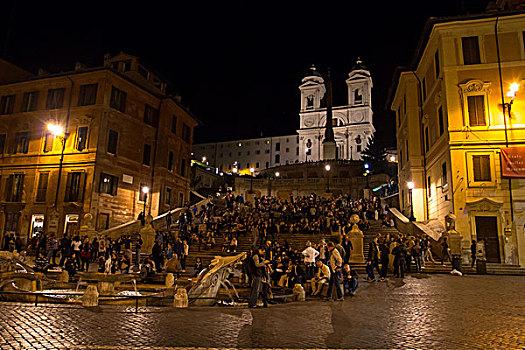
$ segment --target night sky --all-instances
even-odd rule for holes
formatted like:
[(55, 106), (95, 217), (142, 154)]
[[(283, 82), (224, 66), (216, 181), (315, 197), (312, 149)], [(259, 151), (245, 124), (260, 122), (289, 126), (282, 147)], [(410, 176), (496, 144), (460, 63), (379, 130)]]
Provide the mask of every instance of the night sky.
[(469, 12), (479, 12), (485, 8), (486, 0), (380, 1), (252, 1), (146, 1), (142, 2), (96, 1), (70, 2), (3, 0), (0, 15), (0, 33), (1, 53), (4, 58), (35, 73), (41, 67), (53, 72), (72, 70), (76, 60), (91, 66), (101, 66), (104, 53), (115, 54), (122, 51), (141, 57), (172, 83), (174, 92), (180, 92), (184, 103), (204, 123), (195, 131), (195, 141), (200, 142), (257, 137), (262, 133), (267, 136), (293, 133), (299, 125), (299, 82), (312, 63), (322, 72), (331, 67), (334, 93), (334, 105), (346, 104), (345, 78), (359, 55), (371, 72), (374, 84), (373, 95), (374, 123), (377, 129), (376, 142), (385, 146), (395, 146), (393, 116), (384, 110), (385, 100), (395, 66), (409, 65), (426, 18), (433, 16), (446, 16)]

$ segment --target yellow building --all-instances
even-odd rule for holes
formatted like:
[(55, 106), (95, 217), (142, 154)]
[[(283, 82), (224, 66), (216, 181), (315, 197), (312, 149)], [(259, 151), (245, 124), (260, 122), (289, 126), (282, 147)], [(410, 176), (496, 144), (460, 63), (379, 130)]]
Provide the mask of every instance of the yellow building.
[[(431, 18), (427, 22), (411, 67), (397, 69), (391, 91), (391, 107), (396, 116), (398, 159), (401, 209), (409, 218), (412, 208), (416, 221), (439, 219), (444, 223), (444, 217), (451, 212), (456, 215), (456, 229), (461, 233), (464, 258), (469, 255), (469, 246), (472, 239), (485, 241), (488, 262), (525, 265), (525, 178), (513, 178), (509, 190), (509, 178), (502, 177), (500, 154), (503, 147), (525, 147), (525, 9), (521, 1), (499, 1), (485, 13), (453, 18)], [(408, 182), (414, 182), (411, 207), (410, 191), (407, 187)], [(514, 97), (508, 90), (514, 89), (519, 88)], [(509, 118), (509, 108), (502, 108), (511, 104), (512, 108)]]
[(88, 230), (102, 230), (136, 218), (144, 207), (154, 216), (189, 201), (189, 169), (193, 129), (198, 122), (180, 102), (180, 98), (167, 94), (167, 82), (136, 57), (120, 53), (113, 57), (105, 55), (103, 67), (89, 68), (77, 63), (74, 71), (56, 74), (41, 74), (31, 77), (0, 84), (0, 243), (7, 232), (19, 233), (24, 243), (38, 231), (53, 232), (60, 236), (67, 232), (74, 234), (83, 226)]

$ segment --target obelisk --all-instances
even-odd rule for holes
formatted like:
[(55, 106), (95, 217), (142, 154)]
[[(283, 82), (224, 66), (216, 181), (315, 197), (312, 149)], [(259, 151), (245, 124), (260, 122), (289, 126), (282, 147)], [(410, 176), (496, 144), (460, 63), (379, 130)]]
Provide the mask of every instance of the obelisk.
[(331, 81), (330, 70), (328, 70), (327, 79), (327, 100), (326, 119), (325, 134), (323, 142), (323, 160), (329, 160), (336, 159), (336, 145), (333, 128), (332, 121), (333, 116), (332, 109), (332, 88)]

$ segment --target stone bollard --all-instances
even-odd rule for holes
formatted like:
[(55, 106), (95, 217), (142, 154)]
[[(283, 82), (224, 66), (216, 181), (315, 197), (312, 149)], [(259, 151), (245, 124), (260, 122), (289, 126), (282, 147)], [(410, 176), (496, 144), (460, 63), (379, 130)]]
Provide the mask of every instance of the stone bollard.
[(170, 288), (174, 285), (174, 281), (175, 281), (173, 273), (167, 273), (165, 280), (165, 284), (166, 288)]
[(174, 302), (173, 306), (176, 308), (187, 308), (189, 305), (187, 292), (185, 288), (178, 288), (176, 293), (174, 297)]
[(293, 293), (296, 297), (296, 300), (299, 301), (304, 302), (305, 300), (305, 291), (302, 285), (300, 284), (295, 284), (295, 285), (293, 289)]
[(59, 274), (59, 282), (65, 282), (65, 283), (69, 282), (69, 276), (68, 271), (64, 270)]
[(82, 298), (82, 306), (87, 307), (94, 307), (98, 306), (98, 300), (99, 294), (96, 286), (94, 285), (88, 285), (88, 286)]

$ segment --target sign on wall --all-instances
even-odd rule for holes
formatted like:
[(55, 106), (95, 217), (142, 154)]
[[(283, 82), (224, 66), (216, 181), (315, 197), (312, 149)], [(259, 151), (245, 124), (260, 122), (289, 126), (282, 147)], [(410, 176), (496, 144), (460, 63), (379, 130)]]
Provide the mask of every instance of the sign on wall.
[(503, 177), (518, 178), (525, 178), (525, 147), (511, 147), (507, 148), (501, 148), (501, 157), (502, 175)]

